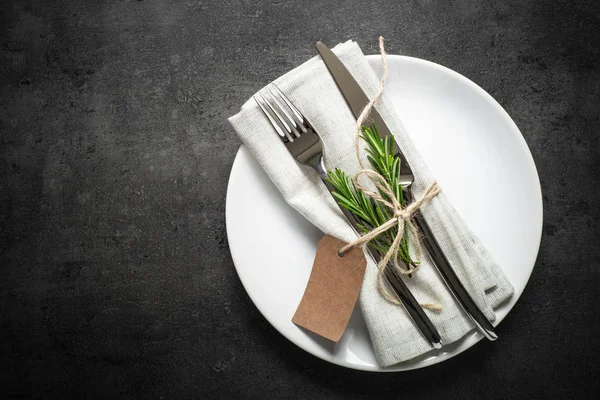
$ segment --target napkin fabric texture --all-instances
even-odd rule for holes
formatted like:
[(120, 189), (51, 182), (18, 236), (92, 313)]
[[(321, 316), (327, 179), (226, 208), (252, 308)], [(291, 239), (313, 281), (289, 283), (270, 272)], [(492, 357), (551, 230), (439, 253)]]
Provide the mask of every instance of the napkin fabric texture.
[[(253, 99), (249, 99), (243, 106), (240, 112), (229, 119), (230, 123), (284, 197), (287, 202), (323, 232), (348, 242), (354, 240), (356, 236), (316, 173), (308, 167), (297, 164)], [(325, 164), (328, 169), (340, 168), (351, 176), (360, 169), (354, 150), (355, 119), (322, 60), (317, 56), (279, 78), (275, 82), (312, 124), (323, 140), (325, 147)], [(490, 321), (495, 318), (493, 309), (512, 295), (513, 288), (490, 254), (457, 213), (446, 197), (443, 191), (421, 209), (442, 249), (471, 295)], [(377, 265), (367, 256), (368, 263), (359, 301), (379, 365), (385, 367), (410, 359), (432, 350), (402, 306), (390, 304), (378, 292), (376, 284)], [(420, 303), (439, 303), (443, 308), (441, 312), (425, 310), (441, 335), (445, 345), (458, 340), (474, 328), (467, 316), (461, 311), (432, 265), (428, 256), (424, 255), (420, 269), (404, 281)], [(434, 179), (384, 92), (375, 106), (390, 129), (416, 175), (413, 187), (414, 196), (418, 198)], [(357, 44), (350, 41), (339, 45), (333, 49), (369, 97), (374, 97), (378, 90), (379, 80)]]

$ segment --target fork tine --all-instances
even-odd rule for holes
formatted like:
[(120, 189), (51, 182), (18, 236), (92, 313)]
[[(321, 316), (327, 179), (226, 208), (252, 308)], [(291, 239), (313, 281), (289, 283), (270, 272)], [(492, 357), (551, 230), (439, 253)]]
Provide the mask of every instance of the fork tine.
[(293, 142), (292, 131), (288, 122), (280, 113), (273, 104), (273, 100), (272, 97), (268, 91), (264, 91), (268, 99), (263, 94), (263, 92), (259, 92), (259, 95), (264, 102), (267, 106), (270, 111), (272, 117), (274, 117), (280, 124), (283, 128), (284, 132), (286, 136), (289, 141)]
[(292, 117), (288, 113), (285, 109), (273, 95), (268, 88), (263, 91), (268, 99), (268, 101), (263, 95), (263, 99), (265, 99), (267, 104), (286, 128), (287, 132), (291, 135), (293, 133), (296, 138), (300, 136), (300, 134), (297, 129), (296, 123)]
[[(279, 109), (287, 119), (288, 124), (292, 127), (293, 132), (296, 137), (300, 137), (300, 133), (298, 130), (303, 131), (301, 132), (306, 133), (306, 129), (304, 127), (301, 120), (299, 120), (291, 109), (289, 110), (292, 112), (293, 116), (288, 113), (286, 107), (282, 105), (278, 98), (285, 102), (287, 101), (281, 94), (277, 93), (274, 94), (271, 90), (271, 88), (267, 88), (267, 92), (268, 92), (271, 98), (276, 104)], [(274, 84), (270, 86), (274, 86)]]
[(300, 111), (296, 108), (282, 91), (278, 87), (278, 86), (273, 83), (272, 85), (274, 88), (278, 96), (282, 99), (292, 112), (295, 121), (302, 131), (304, 133), (308, 132), (307, 131), (304, 125), (306, 120)]
[(273, 113), (272, 108), (269, 103), (265, 100), (261, 93), (258, 93), (259, 97), (253, 95), (253, 98), (270, 122), (273, 127), (279, 135), (284, 141), (293, 141), (293, 140), (288, 132), (289, 128), (282, 125), (281, 119), (278, 119), (276, 115)]

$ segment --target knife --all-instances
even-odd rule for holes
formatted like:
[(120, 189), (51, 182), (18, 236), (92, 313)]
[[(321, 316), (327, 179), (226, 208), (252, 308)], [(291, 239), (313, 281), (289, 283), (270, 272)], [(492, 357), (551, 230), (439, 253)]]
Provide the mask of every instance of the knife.
[[(435, 267), (457, 302), (479, 331), (488, 339), (492, 341), (498, 339), (493, 326), (474, 301), (462, 283), (440, 247), (424, 217), (418, 211), (414, 216), (415, 223), (424, 235), (423, 242), (426, 249), (430, 255)], [(316, 47), (324, 62), (355, 117), (358, 117), (370, 100), (338, 57), (323, 43), (318, 42)], [(373, 108), (369, 117), (376, 125), (381, 137), (393, 136), (385, 123), (375, 108)], [(395, 156), (399, 156), (403, 164), (407, 161), (394, 139), (394, 150)], [(410, 190), (403, 190), (406, 200), (411, 202), (412, 196)]]

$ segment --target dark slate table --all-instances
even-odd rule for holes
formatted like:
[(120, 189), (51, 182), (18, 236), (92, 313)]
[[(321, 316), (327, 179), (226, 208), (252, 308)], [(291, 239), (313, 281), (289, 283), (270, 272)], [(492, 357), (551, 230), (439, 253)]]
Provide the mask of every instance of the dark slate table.
[[(330, 398), (493, 399), (598, 398), (600, 304), (600, 142), (600, 3), (593, 1), (387, 1), (382, 3), (357, 1), (74, 1), (4, 1), (1, 7), (0, 164), (0, 258), (1, 272), (2, 392), (11, 398)], [(536, 267), (521, 300), (498, 329), (501, 340), (494, 344), (483, 342), (454, 359), (426, 369), (406, 373), (376, 374), (347, 370), (314, 358), (283, 338), (254, 307), (237, 278), (227, 245), (224, 202), (230, 168), (240, 143), (226, 121), (255, 90), (314, 55), (314, 43), (320, 39), (331, 45), (352, 38), (368, 53), (375, 53), (378, 35), (385, 35), (389, 52), (428, 59), (451, 68), (475, 81), (499, 101), (519, 126), (536, 160), (544, 195), (544, 233)], [(518, 206), (519, 193), (501, 193), (507, 200)]]

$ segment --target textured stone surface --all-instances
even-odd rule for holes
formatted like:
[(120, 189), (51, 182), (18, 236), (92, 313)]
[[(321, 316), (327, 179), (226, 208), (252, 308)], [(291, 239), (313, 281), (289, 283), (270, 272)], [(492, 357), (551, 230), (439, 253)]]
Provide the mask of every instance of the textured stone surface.
[[(374, 397), (436, 399), (496, 398), (597, 398), (600, 345), (598, 341), (600, 287), (600, 144), (598, 140), (600, 109), (600, 6), (596, 1), (388, 1), (379, 3), (358, 1), (75, 1), (5, 1), (0, 8), (0, 230), (2, 369), (2, 391), (12, 398), (46, 397), (207, 398), (367, 398)], [(495, 97), (519, 125), (537, 163), (544, 194), (544, 234), (536, 268), (520, 301), (499, 328), (499, 343), (481, 343), (457, 358), (424, 370), (398, 374), (371, 374), (347, 370), (325, 363), (295, 347), (271, 327), (252, 304), (238, 280), (227, 247), (224, 204), (228, 174), (239, 143), (226, 120), (258, 88), (315, 54), (314, 43), (320, 39), (331, 45), (352, 38), (368, 53), (374, 53), (378, 34), (386, 35), (388, 52), (424, 58), (449, 67), (472, 79)], [(518, 202), (519, 193), (506, 193), (507, 201)]]

